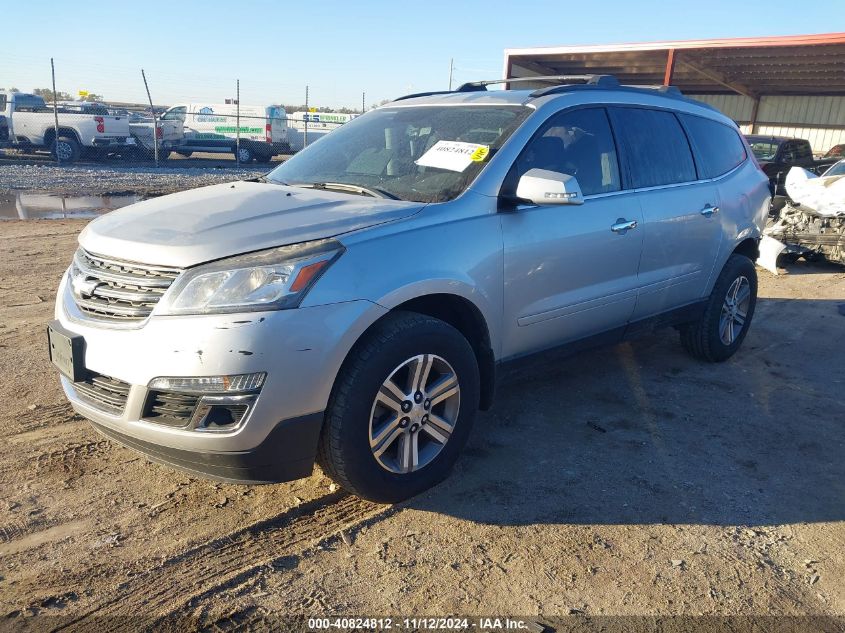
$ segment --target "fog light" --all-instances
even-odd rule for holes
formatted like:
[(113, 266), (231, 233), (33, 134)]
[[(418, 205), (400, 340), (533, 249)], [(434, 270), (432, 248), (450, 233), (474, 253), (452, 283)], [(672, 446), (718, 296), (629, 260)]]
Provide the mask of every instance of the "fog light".
[(246, 417), (255, 402), (257, 395), (234, 395), (232, 396), (203, 396), (194, 410), (189, 427), (197, 431), (215, 432), (225, 432), (237, 429)]
[(226, 393), (251, 392), (260, 389), (266, 377), (266, 372), (260, 372), (247, 374), (199, 377), (156, 377), (149, 384), (149, 389), (156, 390), (178, 391), (192, 393)]

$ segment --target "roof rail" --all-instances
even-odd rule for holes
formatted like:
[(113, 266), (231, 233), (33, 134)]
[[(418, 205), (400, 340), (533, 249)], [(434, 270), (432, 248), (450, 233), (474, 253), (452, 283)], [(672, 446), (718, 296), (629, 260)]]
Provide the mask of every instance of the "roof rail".
[(657, 85), (626, 85), (626, 87), (638, 89), (652, 90), (674, 96), (683, 96), (683, 94), (677, 86)]
[(676, 86), (654, 85), (621, 85), (617, 82), (615, 85), (609, 82), (603, 84), (592, 83), (573, 85), (555, 86), (536, 90), (531, 93), (531, 97), (535, 98), (552, 94), (556, 94), (570, 91), (574, 89), (592, 88), (596, 89), (607, 88), (613, 88), (618, 90), (633, 91), (647, 91), (658, 92), (670, 97), (687, 99), (687, 97)]
[[(616, 76), (603, 74), (590, 74), (586, 75), (555, 75), (524, 77), (470, 82), (462, 84), (455, 90), (447, 90), (423, 92), (406, 95), (393, 99), (397, 101), (413, 98), (436, 95), (486, 91), (488, 85), (535, 82), (567, 82), (560, 85), (553, 85), (535, 90), (529, 95), (533, 98), (562, 93), (580, 89), (613, 89), (631, 91), (648, 91), (657, 92), (669, 97), (685, 99), (690, 100), (676, 86), (656, 85), (621, 85)], [(717, 111), (714, 107), (702, 102), (694, 102)], [(577, 81), (583, 83), (568, 83)]]
[(605, 75), (586, 74), (582, 75), (548, 75), (500, 79), (470, 82), (461, 85), (457, 90), (459, 92), (468, 92), (472, 91), (485, 90), (487, 85), (522, 83), (530, 82), (567, 83), (575, 81), (580, 81), (590, 85), (595, 85), (605, 87), (614, 87), (619, 85), (618, 79), (611, 75)]
[(415, 93), (404, 95), (393, 99), (393, 102), (398, 101), (419, 97), (431, 96), (435, 95), (446, 94), (452, 94), (453, 91), (442, 90), (440, 91), (431, 91)]

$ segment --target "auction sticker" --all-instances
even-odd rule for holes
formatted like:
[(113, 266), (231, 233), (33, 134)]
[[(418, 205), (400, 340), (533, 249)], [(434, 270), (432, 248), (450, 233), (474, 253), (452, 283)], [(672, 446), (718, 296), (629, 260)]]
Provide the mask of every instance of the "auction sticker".
[(418, 166), (432, 167), (459, 172), (464, 171), (471, 163), (484, 161), (489, 152), (489, 146), (472, 143), (453, 141), (445, 141), (441, 140), (436, 143), (415, 162)]

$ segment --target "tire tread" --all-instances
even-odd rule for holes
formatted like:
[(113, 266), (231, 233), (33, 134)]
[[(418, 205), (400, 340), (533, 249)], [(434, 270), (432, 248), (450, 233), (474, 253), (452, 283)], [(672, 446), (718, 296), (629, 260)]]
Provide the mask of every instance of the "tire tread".
[(327, 476), (339, 483), (343, 488), (357, 496), (367, 498), (366, 492), (359, 488), (348, 474), (348, 466), (342, 449), (341, 432), (343, 418), (354, 396), (353, 385), (357, 376), (366, 369), (371, 360), (396, 337), (411, 336), (414, 332), (426, 327), (453, 327), (440, 320), (414, 312), (396, 311), (388, 315), (354, 347), (340, 371), (331, 394), (318, 447), (317, 462)]
[[(726, 356), (713, 348), (715, 341), (711, 327), (711, 323), (718, 318), (718, 314), (721, 310), (723, 299), (730, 283), (732, 283), (739, 269), (750, 265), (753, 272), (755, 267), (752, 261), (743, 255), (734, 253), (728, 259), (712, 291), (704, 312), (698, 320), (680, 328), (680, 340), (683, 347), (693, 358), (708, 362), (720, 362), (726, 360), (733, 352)], [(741, 335), (743, 339), (753, 316), (753, 303), (752, 308), (749, 312), (744, 330)], [(753, 287), (756, 297), (756, 274)]]

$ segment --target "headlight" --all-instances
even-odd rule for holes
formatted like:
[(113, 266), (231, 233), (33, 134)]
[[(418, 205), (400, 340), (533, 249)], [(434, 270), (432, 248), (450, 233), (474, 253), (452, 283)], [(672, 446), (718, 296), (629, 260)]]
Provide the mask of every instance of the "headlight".
[(333, 240), (321, 240), (266, 250), (221, 260), (186, 270), (173, 284), (156, 308), (156, 313), (161, 315), (221, 313), (296, 308), (319, 277), (343, 251), (343, 246)]

